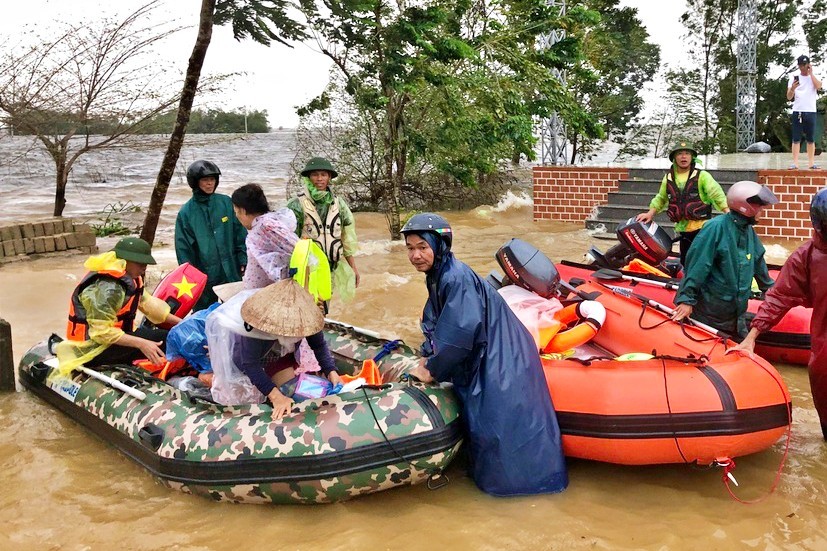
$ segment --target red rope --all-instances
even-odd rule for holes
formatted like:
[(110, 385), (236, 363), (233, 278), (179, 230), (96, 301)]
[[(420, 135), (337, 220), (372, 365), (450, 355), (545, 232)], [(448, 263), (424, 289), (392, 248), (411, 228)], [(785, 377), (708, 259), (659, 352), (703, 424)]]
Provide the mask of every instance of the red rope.
[[(791, 415), (791, 404), (787, 406), (788, 424), (784, 451), (773, 482), (768, 492), (764, 495), (753, 500), (744, 500), (735, 495), (730, 486), (730, 479), (729, 475), (735, 468), (735, 464), (734, 460), (727, 458), (718, 463), (724, 468), (724, 472), (722, 476), (722, 480), (730, 496), (736, 501), (742, 504), (750, 505), (759, 503), (765, 500), (774, 493), (778, 485), (789, 450), (791, 439), (792, 422)], [(769, 371), (762, 365), (757, 362), (754, 362), (768, 373), (776, 382), (779, 387), (786, 402), (786, 395), (781, 382)]]

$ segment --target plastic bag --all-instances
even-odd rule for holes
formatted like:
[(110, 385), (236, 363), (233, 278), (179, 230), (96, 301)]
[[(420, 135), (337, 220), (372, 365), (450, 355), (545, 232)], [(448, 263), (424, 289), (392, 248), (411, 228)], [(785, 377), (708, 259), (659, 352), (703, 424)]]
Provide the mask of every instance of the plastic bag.
[(549, 339), (544, 329), (558, 327), (559, 323), (554, 318), (554, 314), (562, 309), (562, 305), (557, 298), (546, 299), (515, 285), (508, 285), (497, 290), (517, 317), (529, 331), (539, 349), (543, 348), (547, 343)]
[(181, 358), (185, 360), (198, 371), (202, 373), (213, 371), (207, 349), (206, 319), (219, 305), (214, 303), (208, 309), (199, 311), (189, 316), (169, 331), (166, 341), (166, 358), (171, 361)]
[(245, 325), (240, 315), (241, 307), (246, 299), (259, 290), (255, 289), (242, 291), (217, 308), (206, 317), (206, 332), (214, 376), (212, 390), (212, 397), (216, 402), (226, 405), (234, 405), (256, 403), (261, 403), (266, 399), (252, 383), (246, 375), (240, 371), (233, 361), (233, 353), (238, 341), (237, 335), (244, 335), (266, 340), (276, 340), (276, 337)]
[(327, 378), (321, 377), (307, 373), (302, 374), (281, 385), (280, 390), (284, 395), (293, 397), (296, 402), (306, 399), (311, 399), (320, 398), (329, 395), (338, 393), (343, 388), (341, 384), (334, 386)]

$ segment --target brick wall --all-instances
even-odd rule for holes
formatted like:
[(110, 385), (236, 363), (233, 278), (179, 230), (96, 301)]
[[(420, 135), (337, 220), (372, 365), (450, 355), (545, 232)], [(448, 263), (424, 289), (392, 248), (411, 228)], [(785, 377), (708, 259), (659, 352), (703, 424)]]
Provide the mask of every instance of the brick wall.
[(779, 204), (764, 210), (761, 222), (756, 228), (759, 235), (780, 238), (799, 239), (808, 239), (811, 235), (812, 227), (809, 215), (809, 205), (814, 194), (819, 190), (827, 186), (827, 172), (823, 171), (801, 170), (762, 170), (758, 172), (758, 183), (766, 184), (775, 194), (779, 199)]
[(534, 220), (550, 219), (573, 222), (583, 222), (590, 214), (596, 206), (607, 202), (608, 192), (618, 189), (618, 181), (628, 177), (628, 169), (622, 168), (573, 167), (533, 167), (534, 204), (533, 213)]
[[(617, 190), (619, 180), (628, 178), (628, 169), (621, 168), (565, 167), (533, 167), (534, 204), (533, 213), (534, 220), (550, 219), (573, 222), (584, 222), (596, 206), (607, 202), (607, 192)], [(760, 236), (801, 240), (810, 237), (809, 204), (812, 197), (817, 191), (827, 186), (827, 172), (806, 170), (759, 170), (758, 182), (768, 185), (780, 200), (779, 204), (765, 210), (762, 220), (755, 228)]]
[(52, 218), (35, 222), (7, 224), (0, 227), (0, 264), (10, 261), (27, 258), (31, 255), (47, 254), (73, 250), (89, 254), (97, 251), (96, 237), (92, 229), (86, 224), (75, 224), (71, 218)]

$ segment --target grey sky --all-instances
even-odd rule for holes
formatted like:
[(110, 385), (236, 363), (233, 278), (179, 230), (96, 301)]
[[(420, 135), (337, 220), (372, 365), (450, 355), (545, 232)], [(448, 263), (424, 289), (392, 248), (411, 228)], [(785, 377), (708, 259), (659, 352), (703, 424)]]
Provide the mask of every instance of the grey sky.
[[(215, 27), (204, 70), (211, 73), (245, 72), (219, 100), (221, 107), (228, 109), (242, 108), (267, 109), (271, 126), (294, 126), (299, 122), (294, 107), (305, 103), (321, 92), (327, 81), (330, 62), (311, 45), (297, 45), (292, 49), (279, 45), (265, 47), (249, 41), (236, 42), (229, 27)], [(0, 19), (0, 36), (7, 38), (19, 32), (23, 25), (36, 25), (40, 30), (57, 21), (76, 21), (102, 15), (122, 17), (145, 4), (145, 0), (26, 0), (22, 2), (4, 2), (3, 15)], [(621, 4), (638, 8), (639, 16), (648, 29), (653, 40), (661, 45), (663, 61), (672, 64), (680, 63), (682, 48), (680, 36), (684, 31), (677, 19), (685, 8), (683, 0), (621, 0)], [(155, 15), (159, 20), (174, 19), (189, 28), (175, 37), (163, 51), (181, 70), (185, 68), (195, 37), (201, 0), (163, 0)], [(655, 82), (646, 96), (652, 98), (657, 95)]]

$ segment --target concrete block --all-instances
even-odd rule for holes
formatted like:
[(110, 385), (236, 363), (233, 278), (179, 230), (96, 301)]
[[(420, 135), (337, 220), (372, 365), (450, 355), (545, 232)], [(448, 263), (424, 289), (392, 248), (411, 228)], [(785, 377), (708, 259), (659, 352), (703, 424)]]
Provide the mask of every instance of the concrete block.
[(54, 252), (55, 250), (55, 241), (53, 236), (44, 236), (45, 253), (46, 252)]
[(29, 223), (21, 224), (21, 230), (24, 238), (31, 238), (35, 237), (34, 232), (33, 224)]
[(62, 234), (66, 241), (67, 249), (77, 249), (78, 245), (77, 235), (73, 232), (71, 232)]
[(62, 235), (57, 235), (54, 237), (55, 247), (57, 251), (63, 251), (67, 250), (67, 243), (65, 237)]
[(73, 232), (74, 230), (74, 220), (71, 218), (65, 218), (63, 221), (63, 231), (66, 232)]
[(10, 257), (15, 255), (15, 249), (12, 241), (3, 241), (4, 256), (6, 257)]
[(34, 233), (35, 237), (39, 237), (44, 236), (44, 231), (43, 224), (39, 222), (33, 224)]
[(34, 239), (35, 238), (24, 238), (23, 241), (24, 246), (25, 254), (31, 254), (35, 252)]
[(44, 235), (39, 237), (34, 237), (33, 241), (36, 253), (44, 253), (46, 249), (45, 248), (45, 239)]
[(15, 254), (26, 254), (24, 242), (22, 238), (18, 239), (15, 239), (12, 241)]
[(96, 247), (96, 237), (94, 233), (90, 230), (91, 231), (80, 232), (76, 232), (77, 243), (79, 247)]
[[(41, 222), (41, 223), (43, 227), (44, 235), (49, 236), (54, 235), (55, 231), (54, 225), (54, 221), (48, 220)], [(61, 223), (61, 227), (62, 229), (62, 225)]]
[(19, 225), (13, 225), (12, 227), (11, 225), (12, 238), (13, 240), (20, 239), (23, 237), (21, 229)]
[(13, 239), (12, 231), (10, 226), (4, 226), (0, 228), (0, 241), (9, 241)]

